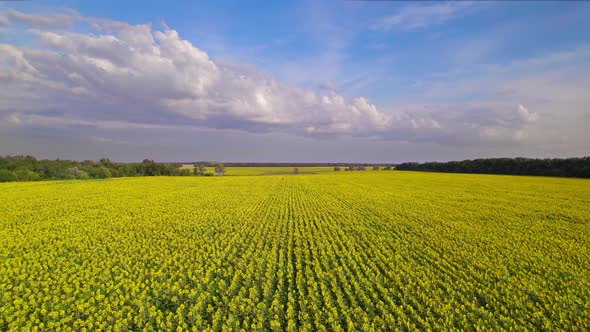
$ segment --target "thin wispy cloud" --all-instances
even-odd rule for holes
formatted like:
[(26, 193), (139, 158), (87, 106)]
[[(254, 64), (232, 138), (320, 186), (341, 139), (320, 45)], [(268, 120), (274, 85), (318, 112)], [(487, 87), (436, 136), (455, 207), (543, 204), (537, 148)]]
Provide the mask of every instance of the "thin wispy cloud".
[(0, 15), (0, 26), (4, 25), (8, 25), (9, 23), (9, 21), (7, 17), (1, 14)]
[(478, 5), (477, 2), (461, 1), (444, 1), (446, 2), (422, 3), (413, 3), (401, 8), (400, 10), (390, 15), (384, 17), (374, 24), (372, 28), (386, 31), (399, 30), (415, 30), (441, 24), (466, 14), (469, 10)]
[[(9, 20), (16, 23), (21, 23), (30, 27), (43, 28), (70, 28), (76, 20), (80, 18), (76, 12), (70, 10), (69, 12), (65, 13), (34, 14), (21, 12), (14, 10), (8, 10), (8, 18), (4, 18), (7, 22)], [(2, 21), (1, 16), (0, 18), (0, 24)]]

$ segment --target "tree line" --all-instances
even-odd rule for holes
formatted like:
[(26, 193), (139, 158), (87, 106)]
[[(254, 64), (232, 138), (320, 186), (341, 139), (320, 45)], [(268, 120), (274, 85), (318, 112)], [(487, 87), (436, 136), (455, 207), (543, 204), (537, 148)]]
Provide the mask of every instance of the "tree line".
[(51, 180), (70, 179), (103, 179), (113, 177), (158, 176), (220, 175), (224, 173), (223, 165), (215, 164), (215, 173), (206, 172), (203, 167), (192, 170), (182, 168), (180, 163), (161, 163), (146, 159), (139, 163), (124, 163), (112, 162), (109, 158), (104, 158), (97, 161), (87, 160), (83, 161), (63, 160), (59, 159), (53, 160), (38, 160), (32, 156), (22, 156), (10, 156), (0, 157), (0, 182), (23, 181)]
[[(227, 167), (324, 167), (339, 166), (344, 167), (349, 165), (349, 163), (343, 162), (335, 162), (331, 163), (319, 162), (314, 163), (312, 162), (291, 162), (293, 163), (285, 162), (226, 162), (223, 164)], [(200, 161), (198, 162), (186, 162), (186, 164), (190, 163), (201, 164), (208, 166), (214, 167), (217, 162), (205, 161)], [(369, 166), (374, 164), (368, 163), (357, 164), (360, 165)]]
[(590, 157), (582, 157), (580, 158), (574, 158), (558, 159), (560, 158), (546, 159), (514, 158), (496, 158), (441, 162), (427, 162), (423, 163), (409, 162), (396, 165), (396, 169), (401, 170), (426, 171), (439, 172), (464, 173), (502, 174), (511, 175), (525, 175), (548, 176), (590, 178)]
[[(107, 158), (103, 158), (98, 161), (87, 160), (83, 161), (63, 160), (37, 160), (34, 156), (0, 156), (0, 182), (49, 180), (70, 179), (103, 179), (113, 177), (152, 176), (202, 176), (223, 175), (225, 171), (224, 165), (210, 161), (190, 163), (196, 165), (193, 169), (182, 168), (182, 163), (161, 163), (146, 159), (139, 163), (125, 163), (113, 162)], [(289, 166), (300, 167), (323, 166), (333, 166), (335, 171), (344, 170), (365, 170), (367, 166), (376, 169), (391, 170), (391, 169), (421, 171), (464, 173), (553, 176), (590, 178), (590, 157), (559, 159), (497, 158), (442, 162), (428, 162), (422, 163), (410, 162), (393, 165), (383, 165), (364, 163), (353, 164), (341, 163), (245, 163), (237, 162), (224, 164), (231, 167), (254, 167)], [(213, 167), (215, 172), (208, 172), (206, 167)]]

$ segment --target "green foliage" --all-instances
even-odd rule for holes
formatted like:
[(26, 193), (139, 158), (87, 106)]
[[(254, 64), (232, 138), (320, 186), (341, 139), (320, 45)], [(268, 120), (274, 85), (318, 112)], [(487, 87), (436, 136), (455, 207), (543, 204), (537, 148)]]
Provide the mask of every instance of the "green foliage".
[(191, 175), (191, 171), (187, 169), (180, 169), (178, 175), (181, 176), (189, 176)]
[(75, 179), (80, 179), (86, 177), (88, 177), (87, 173), (85, 171), (81, 170), (77, 167), (71, 167), (67, 169), (66, 170), (66, 175), (68, 178)]
[(153, 160), (145, 159), (141, 162), (140, 169), (140, 173), (147, 176), (152, 176), (161, 175), (160, 170), (157, 164)]
[(0, 182), (10, 182), (17, 181), (17, 178), (14, 172), (7, 170), (0, 170)]
[[(81, 162), (68, 160), (37, 160), (33, 157), (29, 156), (9, 156), (5, 157), (0, 157), (0, 170), (6, 170), (12, 172), (20, 171), (20, 175), (16, 177), (18, 181), (30, 181), (38, 179), (43, 180), (70, 179), (105, 178), (114, 177), (119, 177), (165, 175), (185, 175), (186, 173), (181, 174), (180, 169), (180, 165), (176, 164), (162, 163), (157, 163), (152, 160), (145, 160), (141, 163), (115, 163), (106, 158), (102, 158), (98, 162), (87, 160)], [(33, 173), (26, 173), (22, 170), (27, 170)]]
[(220, 163), (216, 165), (215, 166), (215, 175), (221, 175), (225, 174), (225, 166), (222, 166), (224, 165)]
[(25, 169), (21, 169), (14, 172), (16, 177), (16, 181), (35, 181), (40, 179), (40, 175), (32, 171)]
[(445, 162), (411, 163), (402, 163), (396, 167), (400, 170), (410, 170), (461, 173), (505, 174), (516, 175), (531, 175), (590, 178), (590, 157), (585, 157), (581, 158), (555, 159), (502, 158), (481, 159)]
[[(140, 163), (116, 163), (107, 158), (102, 158), (98, 162), (89, 160), (82, 161), (60, 160), (38, 160), (31, 156), (0, 157), (0, 170), (6, 170), (13, 173), (20, 170), (28, 170), (37, 174), (39, 180), (76, 179), (143, 176), (186, 176), (187, 172), (182, 170), (180, 164), (172, 163), (159, 163), (149, 159), (145, 159)], [(399, 170), (416, 170), (446, 172), (480, 173), (580, 177), (590, 177), (590, 157), (582, 158), (558, 159), (532, 159), (518, 158), (482, 159), (443, 163), (404, 163), (397, 166)], [(294, 163), (290, 164), (280, 163), (226, 163), (225, 165), (212, 162), (200, 162), (193, 170), (194, 174), (203, 176), (218, 175), (254, 175), (293, 174), (293, 170), (297, 167), (299, 174), (332, 172), (341, 169), (342, 164), (336, 164), (319, 166), (313, 163)], [(352, 164), (342, 169), (346, 171), (366, 170), (368, 164)], [(22, 173), (21, 177), (17, 177), (17, 181), (29, 181), (37, 179), (35, 175)], [(73, 173), (67, 170), (73, 168), (86, 173)], [(367, 169), (379, 170), (379, 165), (373, 165)], [(395, 166), (384, 166), (385, 170), (395, 169)], [(207, 167), (211, 167), (213, 172), (207, 172)]]
[(366, 166), (362, 164), (350, 164), (345, 170), (349, 171), (362, 170), (362, 171), (366, 170)]
[(201, 176), (206, 174), (206, 166), (203, 164), (199, 164), (194, 167), (193, 171), (195, 175)]
[(93, 178), (104, 179), (110, 178), (112, 175), (110, 171), (107, 167), (103, 166), (98, 166), (100, 167), (95, 168), (93, 173), (91, 175)]
[(0, 183), (0, 330), (81, 330), (286, 331), (395, 331), (399, 330), (468, 331), (586, 331), (590, 330), (589, 256), (590, 240), (590, 187), (586, 179), (575, 179), (405, 172), (330, 172), (321, 174), (293, 176), (161, 177), (126, 178), (115, 181), (66, 181), (50, 183)]

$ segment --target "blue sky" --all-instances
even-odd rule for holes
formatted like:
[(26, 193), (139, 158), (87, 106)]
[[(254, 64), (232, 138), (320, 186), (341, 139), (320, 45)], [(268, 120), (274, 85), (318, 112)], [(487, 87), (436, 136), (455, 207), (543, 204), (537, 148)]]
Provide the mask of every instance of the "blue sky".
[(262, 1), (204, 2), (114, 2), (45, 1), (0, 3), (0, 72), (5, 91), (0, 93), (0, 154), (30, 154), (50, 158), (96, 159), (107, 155), (116, 160), (140, 160), (147, 156), (160, 160), (185, 160), (202, 159), (256, 161), (418, 161), (510, 156), (557, 157), (588, 155), (590, 108), (590, 4), (586, 2), (390, 2), (333, 1), (273, 2)]

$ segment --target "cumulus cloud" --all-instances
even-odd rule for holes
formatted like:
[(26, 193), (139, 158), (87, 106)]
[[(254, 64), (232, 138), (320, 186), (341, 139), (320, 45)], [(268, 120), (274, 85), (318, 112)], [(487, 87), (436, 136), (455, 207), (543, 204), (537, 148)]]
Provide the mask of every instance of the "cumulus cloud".
[(527, 122), (523, 121), (518, 112), (518, 106), (502, 103), (491, 103), (439, 104), (431, 105), (411, 105), (404, 107), (400, 107), (401, 110), (395, 113), (390, 130), (384, 135), (388, 138), (394, 140), (425, 143), (430, 142), (435, 142), (442, 145), (455, 146), (469, 146), (487, 144), (521, 143), (527, 140)]
[[(523, 105), (504, 105), (438, 106), (437, 110), (422, 111), (391, 109), (381, 110), (365, 97), (344, 98), (329, 81), (322, 85), (319, 92), (287, 85), (251, 65), (211, 59), (208, 54), (180, 36), (177, 31), (167, 28), (162, 31), (153, 30), (151, 25), (130, 25), (123, 22), (76, 17), (95, 28), (95, 33), (79, 33), (68, 31), (51, 31), (32, 28), (27, 30), (38, 37), (40, 47), (28, 48), (0, 43), (0, 118), (5, 125), (70, 126), (91, 126), (110, 129), (179, 129), (196, 128), (233, 129), (249, 132), (278, 132), (311, 137), (343, 136), (415, 141), (447, 142), (453, 144), (485, 140), (497, 141), (498, 136), (517, 141), (526, 138), (524, 126), (537, 120), (537, 114), (529, 112)], [(66, 27), (72, 24), (66, 17), (73, 19), (71, 14), (25, 14), (12, 11), (11, 18), (34, 27)]]

